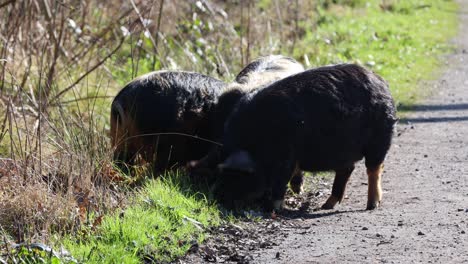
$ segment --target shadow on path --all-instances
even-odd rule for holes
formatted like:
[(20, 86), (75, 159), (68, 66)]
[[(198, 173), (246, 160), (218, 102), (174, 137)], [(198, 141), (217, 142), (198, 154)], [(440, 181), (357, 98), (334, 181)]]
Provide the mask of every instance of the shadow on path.
[(401, 112), (418, 112), (439, 111), (449, 111), (464, 110), (468, 110), (468, 103), (460, 103), (458, 104), (445, 104), (427, 105), (423, 104), (417, 105), (419, 104), (413, 105), (402, 105), (398, 106), (398, 111)]
[(468, 116), (461, 116), (459, 117), (424, 117), (406, 118), (402, 118), (398, 121), (401, 123), (432, 123), (451, 122), (459, 122), (468, 121)]
[(364, 209), (352, 210), (327, 210), (317, 209), (317, 211), (311, 212), (313, 213), (307, 212), (287, 209), (283, 209), (279, 216), (285, 219), (314, 219), (323, 218), (336, 215), (347, 213), (357, 213), (368, 212), (368, 211)]
[[(468, 111), (468, 103), (458, 103), (456, 104), (424, 104), (406, 105), (402, 105), (398, 106), (398, 111), (405, 114), (413, 112), (423, 112), (425, 113), (443, 111)], [(445, 116), (439, 117), (440, 116), (409, 117), (404, 117), (399, 120), (400, 123), (430, 123), (453, 122), (459, 122), (468, 121), (468, 115), (462, 115), (460, 116)]]

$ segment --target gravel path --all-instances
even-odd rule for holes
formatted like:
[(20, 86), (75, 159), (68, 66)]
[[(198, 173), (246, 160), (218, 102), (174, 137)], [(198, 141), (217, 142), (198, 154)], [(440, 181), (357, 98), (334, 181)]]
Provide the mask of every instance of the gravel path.
[(414, 109), (398, 125), (398, 133), (387, 159), (383, 176), (383, 200), (380, 209), (365, 212), (367, 197), (367, 176), (361, 163), (354, 172), (347, 187), (345, 200), (332, 211), (312, 210), (327, 199), (332, 187), (321, 182), (320, 186), (299, 198), (297, 207), (306, 207), (310, 209), (290, 212), (276, 218), (226, 227), (212, 231), (212, 237), (194, 253), (179, 262), (186, 263), (221, 262), (254, 263), (411, 263), (415, 262), (430, 263), (468, 263), (468, 2), (460, 0), (460, 35), (454, 42), (457, 48), (453, 55), (447, 56), (447, 70), (438, 81), (430, 84), (433, 94)]
[(447, 58), (448, 69), (434, 85), (434, 94), (415, 109), (398, 125), (398, 133), (387, 159), (383, 180), (384, 197), (381, 207), (373, 212), (364, 211), (367, 191), (367, 179), (363, 166), (353, 173), (347, 189), (347, 199), (330, 215), (309, 219), (297, 219), (305, 232), (293, 232), (277, 246), (256, 252), (253, 257), (253, 263), (358, 263), (369, 262), (410, 263), (414, 262), (433, 263), (468, 263), (468, 2), (460, 1), (462, 6), (460, 14), (461, 26), (459, 37), (455, 41), (457, 48), (455, 53)]

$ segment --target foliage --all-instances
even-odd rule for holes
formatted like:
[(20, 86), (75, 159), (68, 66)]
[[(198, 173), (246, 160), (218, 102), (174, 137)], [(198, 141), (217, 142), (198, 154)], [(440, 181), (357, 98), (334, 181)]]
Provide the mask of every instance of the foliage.
[[(147, 1), (87, 0), (79, 1), (24, 0), (3, 2), (0, 7), (0, 229), (4, 244), (40, 241), (57, 247), (63, 244), (81, 262), (116, 262), (169, 261), (186, 252), (193, 243), (203, 241), (205, 229), (221, 221), (220, 213), (209, 199), (210, 191), (204, 191), (208, 199), (180, 171), (157, 179), (143, 167), (134, 168), (136, 176), (132, 177), (114, 169), (111, 159), (112, 153), (108, 140), (110, 102), (121, 87), (136, 76), (150, 71), (163, 69), (196, 71), (229, 81), (244, 65), (257, 56), (269, 54), (282, 54), (292, 56), (309, 67), (345, 62), (360, 63), (382, 75), (389, 83), (398, 103), (411, 104), (427, 91), (419, 82), (434, 78), (440, 55), (450, 50), (447, 40), (456, 33), (456, 3), (445, 0), (348, 0), (174, 1), (155, 0)], [(7, 253), (21, 262), (57, 261), (27, 247)], [(233, 215), (226, 218), (233, 222)]]
[(393, 95), (398, 103), (412, 104), (424, 91), (418, 90), (420, 81), (433, 78), (434, 69), (439, 65), (439, 55), (449, 51), (450, 45), (445, 41), (456, 33), (456, 18), (453, 14), (457, 8), (454, 3), (441, 0), (437, 1), (427, 1), (414, 0), (410, 1), (394, 1), (384, 6), (378, 1), (368, 1), (365, 8), (351, 8), (344, 6), (331, 6), (326, 10), (319, 10), (318, 26), (313, 30), (306, 30), (307, 34), (295, 52), (295, 57), (307, 55), (310, 59), (310, 64), (316, 66), (344, 62), (354, 62), (363, 64), (380, 74), (389, 82)]
[(204, 230), (211, 226), (219, 224), (220, 218), (218, 209), (200, 193), (192, 190), (192, 186), (188, 184), (187, 179), (181, 174), (177, 172), (159, 179), (148, 181), (142, 189), (137, 192), (133, 202), (127, 208), (104, 217), (95, 232), (76, 237), (71, 237), (62, 243), (64, 244), (80, 262), (91, 263), (140, 263), (146, 261), (169, 261), (185, 253), (194, 243), (201, 243), (204, 238)]

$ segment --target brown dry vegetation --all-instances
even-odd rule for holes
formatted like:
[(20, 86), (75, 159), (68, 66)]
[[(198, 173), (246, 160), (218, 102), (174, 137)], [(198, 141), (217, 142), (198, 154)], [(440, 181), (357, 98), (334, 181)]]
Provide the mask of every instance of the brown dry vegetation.
[(296, 42), (305, 31), (298, 21), (312, 21), (317, 2), (304, 0), (246, 1), (166, 1), (162, 0), (144, 1), (99, 1), (9, 0), (0, 2), (0, 233), (17, 242), (30, 241), (47, 241), (54, 232), (72, 232), (84, 225), (92, 226), (94, 220), (105, 213), (124, 206), (126, 188), (133, 180), (114, 170), (111, 163), (111, 151), (106, 134), (108, 129), (108, 111), (111, 99), (122, 85), (138, 75), (152, 70), (165, 69), (180, 69), (200, 72), (229, 80), (242, 66), (258, 55), (284, 52), (292, 54)]

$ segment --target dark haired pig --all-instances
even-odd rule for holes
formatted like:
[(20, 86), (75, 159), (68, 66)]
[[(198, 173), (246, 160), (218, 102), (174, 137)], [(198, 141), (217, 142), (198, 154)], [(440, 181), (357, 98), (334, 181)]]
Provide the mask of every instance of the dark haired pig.
[(221, 154), (224, 160), (219, 166), (222, 171), (218, 188), (221, 200), (230, 205), (237, 200), (263, 199), (267, 204), (266, 209), (281, 208), (288, 182), (296, 170), (315, 171), (325, 171), (332, 170), (336, 172), (331, 195), (322, 207), (326, 209), (331, 209), (342, 200), (347, 182), (354, 169), (354, 164), (364, 158), (368, 176), (368, 190), (367, 209), (375, 209), (382, 199), (381, 180), (384, 159), (390, 147), (396, 118), (396, 111), (388, 86), (384, 80), (372, 72), (360, 66), (351, 64), (344, 64), (313, 69), (282, 79), (263, 89), (244, 96), (236, 106), (226, 123)]
[[(218, 140), (220, 140), (223, 134), (225, 121), (241, 98), (247, 94), (263, 88), (274, 82), (294, 74), (304, 71), (303, 66), (298, 62), (292, 58), (280, 55), (270, 55), (257, 58), (246, 66), (236, 77), (234, 82), (229, 85), (220, 96), (216, 105), (214, 112), (215, 117), (214, 128)], [(205, 158), (199, 161), (191, 162), (188, 166), (193, 171), (202, 168), (208, 168), (213, 169), (219, 161), (219, 151), (216, 149), (209, 153)], [(302, 187), (303, 177), (302, 173), (299, 169), (291, 181), (291, 188), (294, 192), (299, 193)]]
[(159, 171), (186, 164), (189, 160), (198, 159), (207, 153), (212, 144), (199, 138), (213, 138), (212, 119), (211, 113), (218, 97), (226, 84), (220, 80), (198, 73), (170, 71), (159, 71), (144, 75), (133, 80), (122, 89), (112, 102), (111, 111), (111, 142), (114, 149), (114, 160), (128, 164), (133, 164), (138, 153), (146, 162), (154, 162), (154, 168)]

